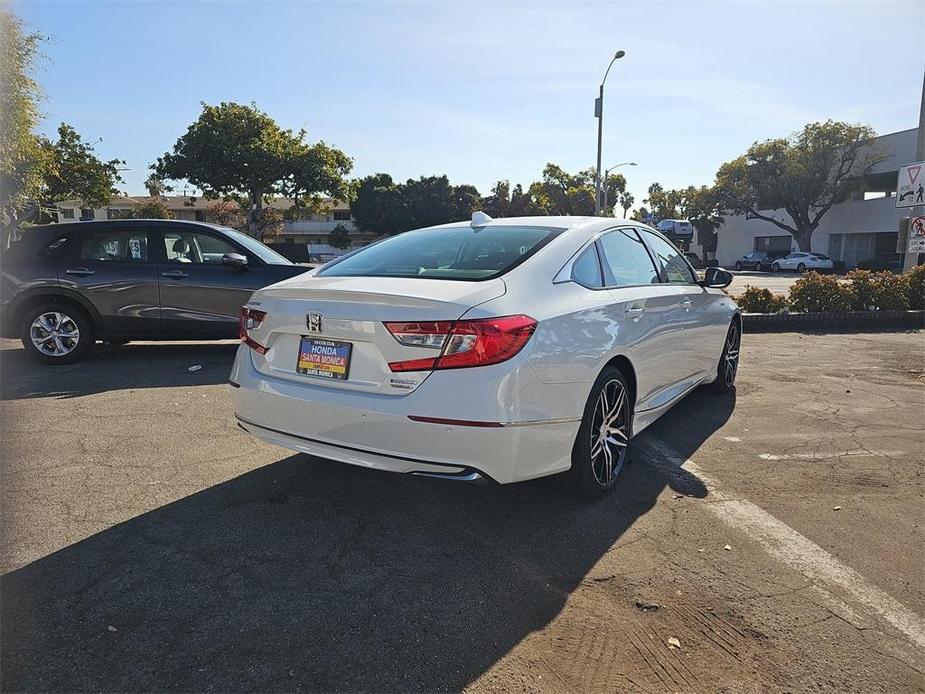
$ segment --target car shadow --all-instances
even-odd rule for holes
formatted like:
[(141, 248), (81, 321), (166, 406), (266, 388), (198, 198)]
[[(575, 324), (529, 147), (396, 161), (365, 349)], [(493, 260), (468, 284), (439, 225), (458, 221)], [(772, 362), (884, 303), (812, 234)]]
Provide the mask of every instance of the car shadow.
[[(676, 478), (636, 459), (626, 467), (615, 494), (593, 502), (564, 494), (549, 480), (506, 486), (474, 486), (372, 471), (300, 455), (293, 455), (124, 522), (3, 576), (0, 582), (0, 634), (3, 690), (312, 691), (458, 691), (481, 675), (525, 637), (550, 623), (591, 569)], [(666, 415), (661, 429), (651, 428), (640, 438), (658, 437), (687, 457), (730, 416), (735, 398), (697, 393)], [(688, 474), (684, 494), (699, 482)]]
[[(11, 348), (0, 351), (0, 401), (33, 398), (70, 398), (117, 390), (219, 384), (227, 381), (237, 347), (238, 341), (219, 341), (190, 343), (174, 342), (131, 343), (121, 346), (96, 345), (85, 360), (70, 365), (50, 366), (33, 361), (22, 348)], [(190, 371), (195, 365), (201, 368)]]

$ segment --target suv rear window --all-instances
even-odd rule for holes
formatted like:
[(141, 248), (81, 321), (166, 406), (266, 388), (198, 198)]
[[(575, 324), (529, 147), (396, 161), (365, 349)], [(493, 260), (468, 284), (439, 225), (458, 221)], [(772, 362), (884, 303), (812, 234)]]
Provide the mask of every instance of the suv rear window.
[(564, 230), (546, 227), (490, 226), (482, 228), (459, 226), (405, 232), (366, 247), (328, 265), (318, 272), (318, 276), (359, 276), (398, 277), (471, 281), (485, 280), (502, 275), (525, 260)]

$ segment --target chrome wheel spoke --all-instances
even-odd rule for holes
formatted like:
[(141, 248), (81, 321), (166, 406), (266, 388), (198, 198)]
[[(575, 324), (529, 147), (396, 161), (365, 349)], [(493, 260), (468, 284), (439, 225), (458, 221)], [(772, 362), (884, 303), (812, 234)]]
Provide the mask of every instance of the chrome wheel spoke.
[(620, 381), (613, 380), (604, 385), (596, 402), (591, 424), (590, 462), (593, 474), (599, 484), (604, 487), (611, 487), (622, 466), (628, 441), (627, 398), (625, 389)]
[(51, 356), (65, 356), (76, 348), (80, 340), (80, 331), (76, 322), (68, 315), (58, 312), (48, 312), (37, 316), (30, 327), (30, 334), (33, 346), (41, 353)]

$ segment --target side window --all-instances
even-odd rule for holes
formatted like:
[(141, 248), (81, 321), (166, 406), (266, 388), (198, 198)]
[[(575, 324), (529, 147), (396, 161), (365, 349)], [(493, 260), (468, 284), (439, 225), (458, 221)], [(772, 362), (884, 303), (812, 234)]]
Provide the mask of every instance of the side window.
[(165, 231), (163, 235), (167, 262), (174, 263), (184, 263), (222, 265), (222, 256), (228, 253), (241, 253), (238, 249), (227, 242), (209, 234), (181, 231)]
[(602, 280), (600, 264), (598, 257), (597, 249), (595, 244), (591, 244), (588, 248), (584, 250), (572, 266), (572, 279), (582, 285), (589, 288), (598, 288), (602, 287)]
[(673, 245), (651, 232), (643, 231), (650, 246), (665, 269), (669, 283), (684, 284), (696, 284), (696, 279), (680, 251)]
[(602, 236), (599, 241), (605, 274), (605, 285), (614, 287), (653, 284), (660, 281), (658, 274), (650, 256), (642, 241), (633, 229), (620, 229)]
[(80, 258), (84, 260), (135, 262), (144, 262), (148, 260), (148, 251), (147, 232), (143, 230), (124, 231), (114, 230), (112, 231), (98, 231), (82, 232), (80, 242)]

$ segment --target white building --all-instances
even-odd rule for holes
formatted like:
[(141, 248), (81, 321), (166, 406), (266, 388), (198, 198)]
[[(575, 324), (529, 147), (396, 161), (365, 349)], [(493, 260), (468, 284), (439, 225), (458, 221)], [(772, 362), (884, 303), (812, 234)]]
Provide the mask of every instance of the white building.
[[(353, 246), (365, 245), (376, 237), (357, 231), (348, 203), (331, 198), (323, 198), (324, 208), (321, 212), (303, 212), (296, 220), (285, 220), (279, 229), (272, 234), (272, 241), (305, 244), (309, 245), (311, 253), (341, 253), (327, 244), (329, 234), (340, 224), (348, 231)], [(122, 219), (131, 217), (135, 206), (151, 200), (150, 196), (115, 196), (106, 208), (97, 209), (85, 208), (80, 200), (67, 200), (56, 203), (58, 223), (93, 220)], [(180, 195), (164, 195), (160, 197), (175, 219), (194, 221), (210, 221), (207, 208), (216, 201), (204, 198)], [(276, 198), (267, 205), (283, 213), (293, 206), (292, 200), (284, 198)]]
[[(901, 218), (908, 215), (908, 210), (895, 209), (895, 190), (899, 167), (915, 161), (917, 128), (878, 137), (872, 145), (883, 149), (888, 156), (883, 162), (876, 166), (868, 180), (868, 191), (845, 203), (832, 207), (823, 217), (811, 240), (811, 250), (845, 262), (847, 269), (854, 268), (860, 261), (871, 260), (894, 263), (899, 268), (902, 256), (896, 253), (897, 236)], [(798, 250), (793, 237), (767, 221), (730, 215), (718, 232), (717, 259), (722, 266), (732, 266), (739, 257), (753, 250), (772, 250), (783, 251)], [(787, 224), (793, 224), (784, 210), (768, 211), (761, 210), (763, 214), (774, 217)]]

